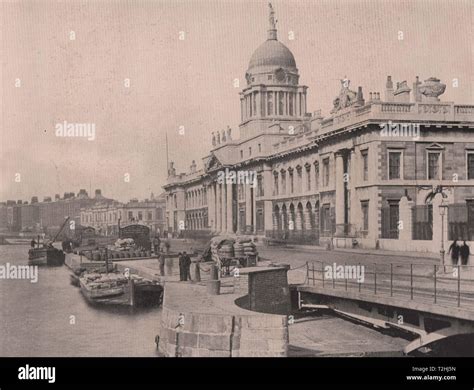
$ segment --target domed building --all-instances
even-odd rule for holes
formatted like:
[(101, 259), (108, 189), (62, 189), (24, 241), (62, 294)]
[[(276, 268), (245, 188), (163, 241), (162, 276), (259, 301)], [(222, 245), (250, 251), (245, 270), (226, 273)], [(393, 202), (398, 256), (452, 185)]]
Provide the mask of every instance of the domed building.
[(278, 41), (277, 34), (276, 21), (273, 8), (270, 3), (269, 27), (267, 38), (252, 54), (245, 76), (247, 86), (241, 91), (241, 123), (240, 128), (241, 138), (248, 138), (263, 133), (275, 131), (274, 127), (270, 131), (267, 127), (277, 121), (282, 127), (278, 130), (291, 129), (306, 117), (306, 94), (307, 86), (299, 86), (299, 74), (293, 54), (284, 44)]
[[(349, 78), (340, 79), (340, 88), (333, 101), (333, 106), (328, 116), (324, 118), (320, 112), (307, 113), (306, 99), (307, 87), (299, 84), (300, 74), (293, 54), (279, 39), (273, 7), (269, 4), (268, 37), (254, 50), (245, 73), (245, 84), (240, 93), (241, 113), (238, 138), (230, 127), (212, 132), (212, 149), (202, 160), (202, 169), (193, 161), (188, 172), (178, 174), (171, 162), (166, 183), (168, 230), (191, 237), (214, 234), (249, 234), (285, 242), (329, 246), (373, 248), (415, 251), (437, 251), (442, 240), (464, 237), (474, 242), (474, 142), (472, 137), (474, 106), (444, 102), (439, 99), (447, 86), (433, 76), (420, 83), (417, 76), (412, 90), (406, 80), (394, 83), (388, 75), (384, 93), (370, 92), (365, 100), (361, 85), (351, 91)], [(443, 224), (438, 208), (441, 203), (450, 203), (449, 231), (440, 229)], [(454, 172), (460, 180), (453, 186), (451, 179)], [(405, 224), (403, 229), (398, 228), (400, 220)]]

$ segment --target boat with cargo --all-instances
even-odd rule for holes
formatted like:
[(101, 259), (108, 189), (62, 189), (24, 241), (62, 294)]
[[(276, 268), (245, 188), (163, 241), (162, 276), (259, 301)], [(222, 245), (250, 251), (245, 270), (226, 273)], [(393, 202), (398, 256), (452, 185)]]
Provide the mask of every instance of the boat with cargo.
[(117, 271), (104, 273), (92, 272), (84, 272), (79, 278), (79, 283), (82, 293), (86, 300), (93, 304), (121, 305), (132, 306), (152, 306), (161, 304), (163, 293), (163, 287), (156, 281), (149, 280), (137, 275), (133, 274), (126, 275)]

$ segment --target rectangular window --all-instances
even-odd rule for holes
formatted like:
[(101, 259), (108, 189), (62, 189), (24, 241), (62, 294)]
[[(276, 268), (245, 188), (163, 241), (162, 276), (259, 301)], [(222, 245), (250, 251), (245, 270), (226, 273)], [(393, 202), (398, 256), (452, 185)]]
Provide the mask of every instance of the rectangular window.
[(440, 167), (441, 159), (441, 152), (428, 152), (428, 180), (437, 180), (441, 179), (441, 171)]
[(274, 195), (278, 195), (279, 193), (278, 175), (279, 174), (274, 174)]
[(241, 150), (240, 153), (240, 157), (243, 158), (243, 150)]
[(364, 231), (368, 231), (369, 229), (369, 201), (361, 201), (362, 217), (362, 230)]
[(318, 190), (319, 186), (319, 162), (315, 162), (314, 164), (315, 170), (315, 190)]
[(289, 115), (292, 116), (293, 116), (293, 93), (289, 93)]
[(324, 179), (323, 186), (328, 186), (329, 184), (329, 158), (325, 158), (323, 161), (323, 174)]
[(254, 93), (253, 96), (253, 115), (256, 116), (257, 114), (257, 103), (256, 105), (257, 97), (257, 93)]
[(361, 152), (361, 153), (363, 165), (363, 180), (366, 181), (368, 180), (368, 152), (369, 151), (365, 150)]
[(330, 217), (331, 219), (330, 212), (330, 204), (326, 204), (322, 206), (321, 211), (321, 218), (322, 230), (325, 232), (330, 232), (331, 230), (331, 222)]
[(282, 194), (286, 194), (286, 172), (282, 172), (281, 174), (282, 186)]
[(389, 151), (388, 153), (389, 167), (389, 173), (388, 171), (389, 180), (400, 179), (401, 179), (401, 167), (402, 153), (398, 151)]
[(284, 109), (284, 94), (283, 92), (279, 92), (279, 115), (283, 115)]
[(143, 220), (143, 214), (140, 210), (138, 213), (138, 219), (139, 221)]
[(252, 154), (252, 149), (253, 148), (249, 147), (249, 156), (253, 155)]
[(294, 178), (293, 171), (289, 171), (290, 188), (290, 193), (293, 194), (294, 190)]
[(149, 221), (153, 220), (152, 213), (153, 212), (148, 212), (148, 217), (147, 217)]
[(302, 169), (303, 168), (299, 167), (297, 169), (297, 188), (298, 192), (303, 192), (303, 186), (302, 173)]
[(309, 191), (311, 190), (311, 166), (308, 166), (306, 169), (307, 184), (306, 188), (308, 192)]
[(133, 220), (133, 213), (134, 212), (130, 211), (128, 213), (128, 218), (129, 220)]
[(258, 151), (261, 152), (262, 151), (261, 146), (261, 144), (258, 144)]
[(264, 196), (263, 178), (262, 175), (258, 175), (257, 178), (257, 196)]
[(474, 179), (474, 152), (471, 152), (467, 154), (467, 174), (468, 180)]
[(267, 95), (267, 115), (273, 115), (273, 92), (268, 92)]

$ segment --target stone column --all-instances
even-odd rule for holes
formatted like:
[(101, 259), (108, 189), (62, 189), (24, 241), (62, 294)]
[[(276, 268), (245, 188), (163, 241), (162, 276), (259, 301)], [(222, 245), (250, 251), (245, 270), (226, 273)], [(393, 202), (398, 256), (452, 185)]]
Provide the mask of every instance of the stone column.
[(217, 196), (216, 203), (216, 207), (217, 211), (216, 216), (216, 230), (219, 232), (223, 231), (222, 230), (222, 204), (221, 199), (222, 193), (221, 184), (217, 183), (216, 186), (216, 192)]
[(274, 115), (279, 115), (278, 112), (279, 112), (278, 109), (278, 93), (275, 91), (273, 91), (274, 99)]
[(301, 217), (300, 212), (297, 208), (295, 211), (295, 220), (296, 218), (295, 225), (295, 230), (301, 231), (302, 229), (303, 231), (302, 219), (302, 215)]
[(250, 187), (248, 184), (244, 184), (245, 191), (246, 217), (246, 225), (245, 230), (248, 228), (246, 227), (251, 225), (252, 211), (252, 207), (250, 193)]
[[(399, 231), (399, 241), (404, 243), (408, 243), (412, 241), (412, 215), (413, 211), (412, 209), (414, 202), (410, 200), (405, 196), (400, 199), (399, 206), (399, 221), (401, 224)], [(410, 250), (405, 248), (404, 250)]]
[(297, 91), (295, 95), (296, 107), (295, 115), (297, 116), (301, 116), (300, 103), (300, 93)]
[(257, 92), (255, 97), (256, 99), (256, 115), (257, 117), (261, 117), (261, 91)]
[(212, 231), (213, 230), (214, 232), (216, 228), (215, 208), (215, 200), (214, 183), (211, 183), (211, 184), (208, 190), (210, 194), (209, 213), (209, 219), (213, 222), (210, 222)]
[(335, 197), (335, 210), (336, 236), (340, 236), (344, 235), (344, 182), (343, 177), (344, 171), (342, 154), (339, 152), (335, 152), (335, 188), (336, 192)]
[[(443, 201), (442, 194), (438, 193), (435, 196), (432, 202), (433, 214), (433, 235), (432, 240), (435, 252), (439, 252), (441, 248), (441, 242), (444, 241), (444, 247), (446, 254), (449, 247), (449, 242), (447, 241), (448, 233), (448, 213), (446, 209), (444, 217), (441, 216), (439, 207)], [(451, 264), (451, 261), (448, 256), (445, 255), (445, 264)], [(442, 235), (442, 222), (444, 222), (443, 231), (443, 238)]]
[(233, 184), (228, 182), (227, 187), (227, 194), (226, 205), (227, 225), (227, 229), (226, 229), (228, 233), (233, 233), (233, 211), (232, 192), (232, 188)]
[(264, 230), (269, 231), (273, 229), (273, 220), (272, 216), (273, 212), (273, 207), (271, 199), (270, 201), (272, 195), (273, 177), (271, 165), (265, 163), (263, 174), (264, 202)]
[(311, 220), (312, 216), (306, 206), (305, 205), (303, 210), (304, 218), (304, 224), (305, 230), (310, 231), (311, 231)]

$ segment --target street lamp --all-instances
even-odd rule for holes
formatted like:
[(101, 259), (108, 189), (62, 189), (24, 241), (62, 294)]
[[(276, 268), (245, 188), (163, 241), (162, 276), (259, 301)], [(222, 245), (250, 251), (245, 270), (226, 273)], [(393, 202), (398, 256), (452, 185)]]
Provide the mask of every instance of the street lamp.
[(446, 214), (446, 210), (448, 207), (448, 205), (441, 203), (439, 206), (439, 212), (441, 216), (441, 247), (440, 251), (441, 263), (443, 267), (443, 271), (446, 272), (445, 265), (445, 258), (444, 237), (444, 217)]

